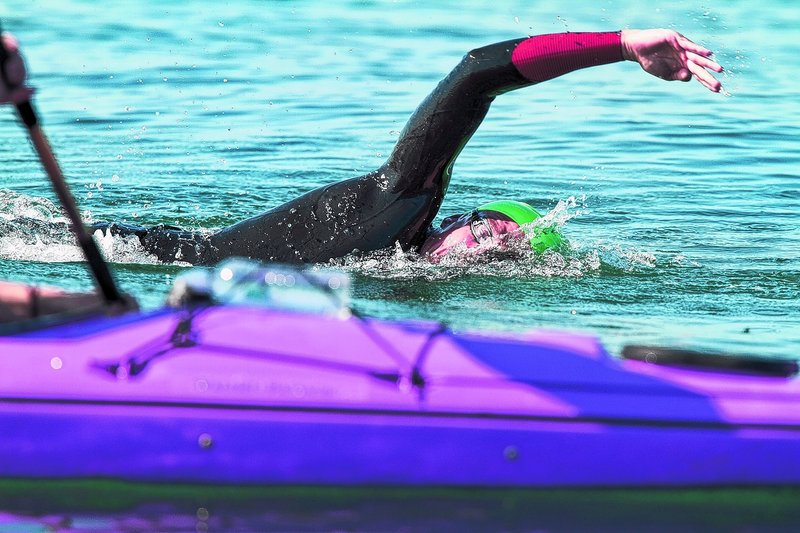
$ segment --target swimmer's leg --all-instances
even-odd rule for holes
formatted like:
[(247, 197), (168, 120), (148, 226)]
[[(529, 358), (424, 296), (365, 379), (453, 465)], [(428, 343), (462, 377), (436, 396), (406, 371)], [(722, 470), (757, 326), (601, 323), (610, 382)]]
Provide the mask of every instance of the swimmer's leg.
[(161, 261), (170, 263), (177, 261), (189, 263), (195, 265), (202, 265), (209, 264), (209, 251), (210, 247), (208, 236), (202, 233), (189, 231), (177, 227), (162, 224), (148, 229), (140, 239), (145, 249), (154, 255)]
[(207, 236), (203, 233), (184, 230), (178, 227), (161, 224), (150, 228), (145, 228), (141, 226), (116, 222), (111, 223), (99, 222), (90, 226), (92, 232), (99, 230), (112, 233), (110, 235), (125, 237), (136, 236), (146, 251), (154, 255), (162, 262), (171, 263), (178, 261), (197, 265), (208, 264), (210, 247)]

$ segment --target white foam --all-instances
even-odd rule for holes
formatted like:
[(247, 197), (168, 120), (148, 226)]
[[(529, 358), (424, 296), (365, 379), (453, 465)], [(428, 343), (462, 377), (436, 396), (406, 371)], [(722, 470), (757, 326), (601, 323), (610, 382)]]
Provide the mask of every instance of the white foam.
[(585, 208), (585, 197), (572, 197), (562, 200), (544, 216), (530, 224), (530, 228), (554, 226), (566, 237), (566, 243), (559, 251), (549, 250), (544, 253), (533, 253), (524, 239), (514, 242), (505, 250), (492, 249), (493, 245), (489, 244), (468, 249), (464, 245), (455, 247), (435, 264), (413, 251), (403, 251), (398, 244), (391, 250), (381, 250), (365, 254), (355, 254), (330, 262), (335, 266), (351, 272), (375, 278), (444, 280), (464, 275), (476, 275), (507, 278), (532, 278), (551, 277), (578, 278), (599, 272), (604, 266), (630, 272), (655, 268), (661, 262), (669, 264), (683, 260), (678, 256), (659, 260), (655, 253), (627, 248), (621, 243), (585, 242), (578, 239), (571, 240), (568, 231), (563, 231), (569, 221), (588, 212)]
[[(7, 259), (47, 262), (76, 262), (84, 260), (84, 256), (77, 244), (66, 218), (53, 202), (45, 198), (24, 195), (12, 191), (0, 190), (0, 258)], [(144, 250), (137, 236), (113, 236), (108, 232), (97, 230), (93, 235), (105, 257), (111, 262), (124, 263), (156, 264), (160, 261)], [(85, 222), (91, 222), (89, 213), (88, 218), (84, 217)]]
[(104, 256), (108, 261), (119, 263), (154, 264), (162, 263), (153, 255), (148, 253), (142, 246), (138, 237), (134, 235), (126, 236), (112, 235), (110, 229), (105, 232), (99, 229), (94, 232), (93, 236)]

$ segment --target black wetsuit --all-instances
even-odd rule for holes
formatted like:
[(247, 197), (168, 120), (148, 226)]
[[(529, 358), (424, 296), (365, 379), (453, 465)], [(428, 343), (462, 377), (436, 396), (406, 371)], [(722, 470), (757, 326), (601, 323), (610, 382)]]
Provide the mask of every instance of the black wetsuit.
[(236, 256), (287, 263), (315, 263), (346, 255), (354, 251), (371, 251), (399, 244), (405, 249), (421, 245), (444, 198), (456, 158), (479, 126), (496, 95), (533, 84), (578, 68), (621, 60), (618, 34), (556, 34), (503, 42), (472, 50), (420, 105), (404, 128), (389, 158), (379, 169), (365, 175), (318, 188), (271, 210), (208, 235), (167, 226), (157, 226), (149, 229), (119, 224), (97, 224), (92, 228), (110, 228), (114, 234), (137, 234), (146, 250), (166, 262), (178, 260), (196, 264), (213, 264), (227, 257)]

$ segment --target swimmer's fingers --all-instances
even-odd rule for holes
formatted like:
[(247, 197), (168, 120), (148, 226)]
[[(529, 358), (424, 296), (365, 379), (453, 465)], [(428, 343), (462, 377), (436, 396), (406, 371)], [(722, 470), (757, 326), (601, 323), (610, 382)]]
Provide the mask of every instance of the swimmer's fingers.
[(721, 84), (713, 75), (708, 72), (710, 70), (718, 73), (723, 71), (723, 67), (713, 60), (703, 55), (690, 51), (686, 51), (686, 66), (689, 72), (702, 84), (710, 90), (718, 93), (721, 89)]
[(691, 52), (687, 52), (686, 55), (687, 59), (697, 65), (709, 70), (719, 73), (723, 71), (723, 67), (713, 60), (701, 55)]
[(721, 89), (721, 84), (708, 70), (719, 73), (723, 71), (723, 67), (711, 58), (712, 51), (691, 41), (681, 34), (678, 33), (677, 42), (683, 49), (686, 60), (686, 69), (692, 76), (685, 76), (685, 70), (679, 79), (686, 81), (693, 76), (703, 85), (713, 92), (719, 92)]
[(691, 73), (700, 83), (713, 92), (720, 92), (721, 88), (721, 83), (703, 67), (691, 60), (687, 61), (687, 68)]
[(684, 36), (678, 32), (677, 42), (685, 51), (693, 53), (704, 57), (708, 57), (712, 55), (712, 51), (702, 46), (695, 43)]

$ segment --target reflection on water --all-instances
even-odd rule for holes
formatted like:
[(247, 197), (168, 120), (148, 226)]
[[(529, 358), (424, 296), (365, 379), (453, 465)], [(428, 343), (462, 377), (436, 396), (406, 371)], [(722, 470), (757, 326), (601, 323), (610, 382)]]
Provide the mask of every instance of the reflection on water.
[[(659, 531), (703, 532), (732, 531), (792, 531), (800, 516), (796, 504), (798, 492), (790, 489), (620, 490), (547, 490), (423, 489), (347, 488), (325, 489), (303, 487), (265, 488), (225, 487), (200, 487), (153, 485), (138, 487), (108, 482), (50, 482), (50, 493), (21, 482), (14, 489), (7, 483), (0, 489), (15, 511), (0, 514), (0, 531), (28, 532), (73, 531), (165, 532), (210, 531), (264, 532), (271, 531), (529, 531), (566, 532)], [(46, 502), (42, 499), (45, 494), (53, 498)]]

